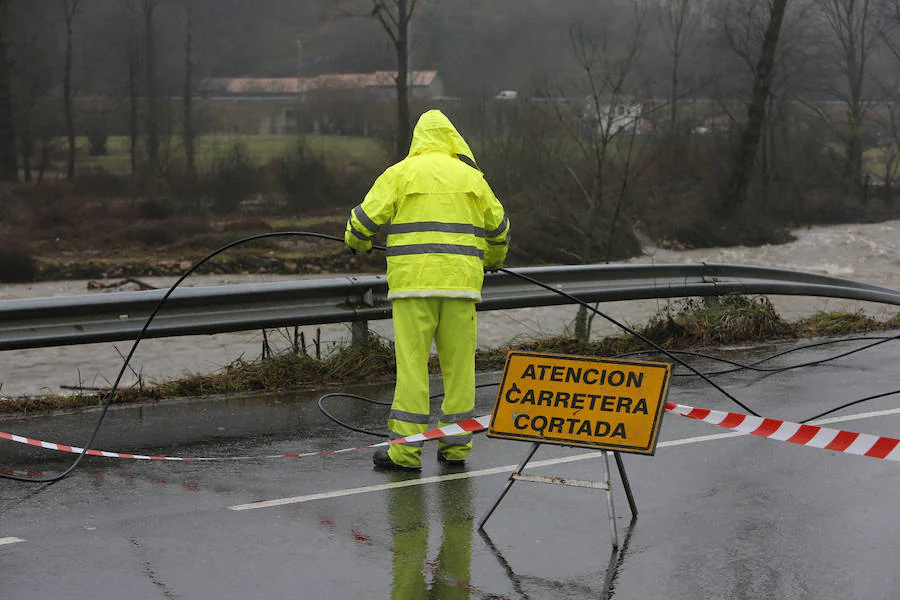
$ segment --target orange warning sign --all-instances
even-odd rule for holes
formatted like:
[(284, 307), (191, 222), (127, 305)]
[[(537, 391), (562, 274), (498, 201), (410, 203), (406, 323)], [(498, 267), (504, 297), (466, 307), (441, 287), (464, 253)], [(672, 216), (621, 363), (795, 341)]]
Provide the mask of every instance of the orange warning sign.
[(487, 434), (491, 437), (611, 450), (652, 455), (655, 451), (657, 437), (666, 399), (671, 368), (669, 364), (525, 352), (509, 352)]

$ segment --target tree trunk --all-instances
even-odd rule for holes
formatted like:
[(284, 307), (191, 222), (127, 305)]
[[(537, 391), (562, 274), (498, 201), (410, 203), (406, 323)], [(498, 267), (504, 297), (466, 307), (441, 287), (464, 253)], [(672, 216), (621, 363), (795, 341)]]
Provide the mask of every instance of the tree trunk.
[(21, 155), (24, 181), (28, 182), (32, 181), (31, 161), (34, 151), (34, 147), (32, 127), (31, 109), (21, 111), (20, 122), (20, 129), (21, 133), (19, 137)]
[(192, 53), (192, 11), (191, 0), (187, 1), (185, 53), (186, 58), (184, 87), (183, 92), (184, 118), (184, 145), (187, 167), (187, 173), (189, 182), (193, 183), (196, 177), (195, 160), (195, 149), (194, 142), (195, 134), (193, 124), (193, 106), (192, 101), (193, 89), (192, 80), (193, 76)]
[(722, 204), (725, 212), (732, 212), (737, 207), (745, 203), (747, 199), (750, 179), (756, 159), (760, 140), (765, 119), (767, 102), (770, 93), (772, 76), (775, 63), (778, 40), (786, 8), (787, 0), (772, 0), (770, 18), (757, 64), (751, 102), (748, 108), (748, 121), (744, 129), (735, 156), (731, 179), (726, 189)]
[(676, 131), (678, 119), (678, 98), (679, 76), (679, 57), (677, 54), (673, 56), (673, 66), (671, 80), (671, 90), (670, 92), (671, 98), (670, 102), (671, 106), (671, 113), (670, 118), (672, 126), (673, 132)]
[(14, 108), (11, 85), (11, 70), (8, 58), (8, 50), (9, 44), (7, 35), (8, 17), (7, 0), (0, 0), (0, 181), (18, 181), (18, 171), (15, 130), (14, 123)]
[(44, 177), (49, 160), (50, 148), (50, 137), (44, 137), (42, 141), (41, 154), (41, 158), (38, 175), (37, 182), (39, 184), (43, 182)]
[(159, 140), (158, 105), (156, 96), (155, 49), (155, 44), (153, 26), (153, 14), (155, 6), (155, 0), (145, 0), (144, 10), (145, 44), (145, 83), (147, 102), (146, 127), (147, 133), (147, 149), (149, 165), (151, 172), (155, 173), (159, 166)]
[(396, 159), (401, 160), (407, 155), (411, 138), (411, 131), (409, 97), (409, 24), (412, 16), (407, 13), (407, 0), (397, 0), (399, 17), (397, 25), (398, 31), (396, 46), (398, 66), (398, 72), (396, 83), (398, 111)]
[(854, 189), (862, 186), (862, 158), (863, 152), (862, 129), (862, 117), (851, 109), (849, 117), (848, 130), (845, 139), (846, 154), (845, 161), (845, 177), (849, 188)]
[(129, 147), (131, 176), (133, 179), (136, 174), (136, 161), (138, 130), (138, 115), (137, 76), (138, 64), (136, 42), (129, 43), (129, 97), (130, 103), (129, 107), (130, 149)]
[(72, 22), (74, 15), (74, 7), (70, 13), (68, 3), (66, 3), (66, 49), (64, 71), (64, 102), (65, 120), (68, 142), (67, 165), (67, 180), (71, 182), (75, 177), (76, 147), (75, 131), (72, 102), (72, 88), (71, 81), (73, 46), (73, 37)]

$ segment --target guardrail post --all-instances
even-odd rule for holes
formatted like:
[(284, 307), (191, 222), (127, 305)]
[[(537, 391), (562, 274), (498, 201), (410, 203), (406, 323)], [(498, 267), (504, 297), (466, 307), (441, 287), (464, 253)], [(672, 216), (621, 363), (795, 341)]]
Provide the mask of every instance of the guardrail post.
[[(369, 339), (369, 332), (368, 321), (363, 320), (359, 321), (353, 321), (351, 324), (351, 344), (354, 346), (361, 346), (367, 343)], [(374, 293), (372, 289), (368, 289), (359, 296), (359, 305), (364, 306), (371, 307), (375, 306)]]
[(369, 337), (368, 321), (353, 321), (351, 324), (351, 343), (355, 346), (362, 346), (368, 341)]

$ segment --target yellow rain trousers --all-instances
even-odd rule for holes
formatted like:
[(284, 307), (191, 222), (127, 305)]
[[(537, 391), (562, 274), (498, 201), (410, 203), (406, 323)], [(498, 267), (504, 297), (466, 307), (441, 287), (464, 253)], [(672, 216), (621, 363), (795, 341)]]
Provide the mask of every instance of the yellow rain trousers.
[[(433, 340), (436, 344), (447, 394), (439, 424), (453, 423), (470, 418), (474, 403), (474, 356), (477, 332), (474, 304), (480, 300), (485, 269), (502, 267), (508, 249), (510, 226), (505, 211), (477, 167), (469, 146), (443, 113), (434, 109), (423, 114), (414, 129), (409, 156), (386, 170), (375, 182), (362, 203), (352, 210), (345, 231), (345, 243), (356, 251), (371, 251), (372, 239), (384, 228), (387, 234), (387, 260), (388, 298), (392, 300), (398, 378), (389, 426), (396, 438), (428, 430), (429, 396), (427, 363)], [(388, 451), (392, 461), (402, 466), (420, 467), (421, 447), (392, 445)], [(471, 440), (464, 437), (439, 442), (439, 450), (450, 460), (465, 458), (471, 448)]]
[[(428, 428), (430, 411), (428, 362), (433, 339), (437, 348), (444, 385), (444, 393), (438, 427), (464, 421), (474, 417), (475, 384), (475, 352), (477, 332), (477, 322), (474, 301), (469, 299), (432, 297), (417, 299), (398, 299), (393, 301), (393, 319), (395, 338), (404, 342), (395, 344), (397, 369), (396, 386), (388, 425), (394, 437), (402, 437), (425, 432)], [(438, 439), (439, 451), (450, 460), (465, 460), (472, 447), (472, 433)], [(394, 444), (389, 447), (389, 455), (392, 461), (403, 466), (420, 466), (422, 443), (414, 444)]]

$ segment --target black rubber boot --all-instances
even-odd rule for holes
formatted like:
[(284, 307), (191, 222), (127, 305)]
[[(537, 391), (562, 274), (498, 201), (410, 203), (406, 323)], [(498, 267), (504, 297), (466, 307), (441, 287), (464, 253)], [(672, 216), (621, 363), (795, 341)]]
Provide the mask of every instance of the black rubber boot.
[(449, 459), (444, 456), (439, 450), (437, 456), (438, 462), (447, 465), (447, 466), (460, 467), (465, 465), (465, 459)]
[(397, 464), (392, 461), (386, 447), (382, 447), (377, 449), (373, 456), (373, 463), (376, 469), (381, 470), (408, 471), (420, 471), (422, 467), (409, 467)]

